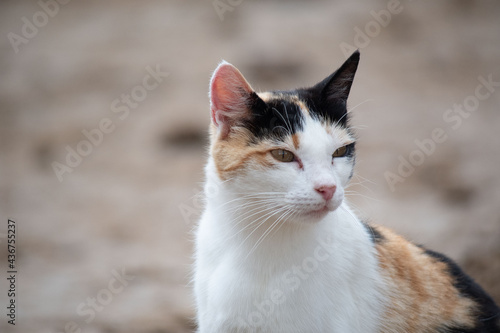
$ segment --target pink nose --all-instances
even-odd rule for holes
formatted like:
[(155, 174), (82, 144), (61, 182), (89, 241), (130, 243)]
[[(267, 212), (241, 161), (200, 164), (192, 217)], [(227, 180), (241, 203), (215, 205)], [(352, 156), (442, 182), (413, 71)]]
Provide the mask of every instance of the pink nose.
[(325, 201), (329, 201), (333, 196), (336, 190), (336, 186), (334, 185), (327, 185), (329, 186), (324, 185), (324, 186), (315, 187), (315, 190), (320, 194), (321, 194)]

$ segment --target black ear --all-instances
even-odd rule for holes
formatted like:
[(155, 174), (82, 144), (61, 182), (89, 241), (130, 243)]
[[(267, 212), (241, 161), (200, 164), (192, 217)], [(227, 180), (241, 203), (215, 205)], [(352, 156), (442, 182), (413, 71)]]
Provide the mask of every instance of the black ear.
[(359, 51), (355, 51), (344, 63), (339, 69), (321, 82), (317, 84), (314, 88), (320, 95), (322, 100), (327, 103), (336, 103), (341, 102), (345, 105), (347, 101), (355, 74), (357, 69), (360, 57)]
[(360, 56), (359, 51), (355, 51), (344, 63), (339, 69), (322, 81), (311, 88), (299, 90), (299, 94), (310, 105), (312, 114), (329, 121), (333, 123), (337, 123), (345, 127), (348, 123), (347, 106), (347, 100), (358, 65)]

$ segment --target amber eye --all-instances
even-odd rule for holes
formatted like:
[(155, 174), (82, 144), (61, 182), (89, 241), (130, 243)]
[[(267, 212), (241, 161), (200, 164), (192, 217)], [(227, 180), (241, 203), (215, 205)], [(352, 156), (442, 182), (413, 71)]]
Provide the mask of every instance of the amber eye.
[(291, 162), (295, 160), (295, 158), (294, 154), (289, 151), (282, 149), (276, 149), (271, 151), (271, 155), (277, 160), (281, 162)]
[(344, 146), (339, 148), (333, 153), (332, 157), (334, 158), (338, 157), (342, 157), (346, 155), (347, 151), (347, 146)]

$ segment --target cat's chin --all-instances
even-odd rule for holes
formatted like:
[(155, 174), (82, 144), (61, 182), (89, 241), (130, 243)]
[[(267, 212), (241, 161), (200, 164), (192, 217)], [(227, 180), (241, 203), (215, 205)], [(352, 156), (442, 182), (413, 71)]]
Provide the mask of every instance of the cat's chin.
[(306, 215), (309, 217), (316, 218), (320, 219), (327, 215), (328, 213), (332, 211), (325, 205), (324, 207), (319, 210), (312, 211), (307, 213)]
[(328, 205), (326, 205), (321, 208), (317, 210), (307, 211), (304, 212), (300, 214), (307, 222), (312, 222), (317, 221), (322, 219), (328, 214), (336, 210), (339, 207), (331, 207)]
[(319, 209), (304, 211), (298, 215), (302, 217), (308, 222), (312, 222), (320, 220), (330, 213), (335, 211), (340, 208), (341, 204), (342, 204), (342, 200), (339, 201), (341, 202), (330, 202)]

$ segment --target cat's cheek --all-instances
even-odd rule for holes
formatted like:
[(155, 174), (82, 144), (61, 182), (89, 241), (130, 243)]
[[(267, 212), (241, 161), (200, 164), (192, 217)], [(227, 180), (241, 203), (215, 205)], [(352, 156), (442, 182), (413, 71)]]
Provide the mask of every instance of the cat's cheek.
[(350, 180), (350, 177), (352, 173), (353, 169), (353, 165), (350, 163), (344, 163), (342, 164), (337, 166), (336, 173), (338, 176), (339, 181), (340, 185), (344, 188), (346, 187)]
[(341, 205), (344, 199), (344, 193), (343, 188), (337, 188), (337, 190), (332, 198), (328, 203), (327, 206), (328, 210), (333, 211), (339, 208)]

